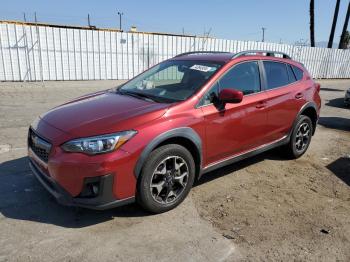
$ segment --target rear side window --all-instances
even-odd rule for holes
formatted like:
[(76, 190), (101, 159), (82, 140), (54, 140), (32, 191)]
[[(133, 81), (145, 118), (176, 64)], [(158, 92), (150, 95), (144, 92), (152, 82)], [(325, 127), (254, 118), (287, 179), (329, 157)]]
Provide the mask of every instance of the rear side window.
[(287, 69), (290, 82), (291, 83), (296, 82), (294, 81), (298, 81), (297, 80), (293, 71), (292, 67), (289, 65), (287, 65)]
[(231, 69), (219, 80), (219, 84), (221, 89), (227, 88), (242, 91), (244, 95), (255, 93), (260, 91), (260, 76), (258, 63), (254, 61), (255, 62), (246, 62), (236, 65)]
[(267, 89), (272, 89), (287, 85), (290, 83), (286, 65), (283, 63), (267, 61), (263, 61), (267, 80)]
[(295, 66), (292, 66), (294, 73), (297, 79), (297, 81), (301, 80), (303, 77), (303, 70), (302, 70)]

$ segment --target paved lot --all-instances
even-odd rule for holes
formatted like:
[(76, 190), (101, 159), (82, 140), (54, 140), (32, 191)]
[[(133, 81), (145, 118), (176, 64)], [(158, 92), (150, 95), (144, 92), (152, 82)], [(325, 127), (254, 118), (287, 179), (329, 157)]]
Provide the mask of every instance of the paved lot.
[(77, 96), (117, 85), (118, 81), (92, 81), (84, 82), (8, 83), (0, 83), (0, 261), (150, 261), (154, 260), (193, 261), (287, 260), (350, 261), (350, 109), (343, 108), (342, 101), (346, 87), (350, 86), (350, 81), (320, 81), (322, 85), (321, 95), (324, 103), (318, 129), (307, 154), (298, 160), (285, 160), (280, 156), (280, 152), (276, 150), (208, 174), (195, 186), (186, 201), (173, 211), (159, 215), (149, 215), (134, 205), (101, 212), (59, 206), (37, 182), (30, 172), (26, 157), (26, 135), (28, 126), (35, 117), (52, 107)]

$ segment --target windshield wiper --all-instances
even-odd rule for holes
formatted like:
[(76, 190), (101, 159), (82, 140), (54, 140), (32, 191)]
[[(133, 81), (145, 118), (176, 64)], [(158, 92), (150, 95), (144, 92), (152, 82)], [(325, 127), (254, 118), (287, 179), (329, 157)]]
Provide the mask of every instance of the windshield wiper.
[(128, 91), (122, 90), (124, 91), (118, 90), (117, 89), (117, 93), (124, 95), (127, 95), (138, 98), (152, 100), (150, 101), (156, 102), (160, 102), (158, 101), (154, 98), (154, 96), (142, 93)]

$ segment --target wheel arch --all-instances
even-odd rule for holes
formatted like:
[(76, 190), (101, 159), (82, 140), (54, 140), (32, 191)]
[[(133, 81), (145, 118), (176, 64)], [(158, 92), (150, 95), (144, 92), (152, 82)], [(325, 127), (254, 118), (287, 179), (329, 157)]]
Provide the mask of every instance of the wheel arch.
[(301, 109), (298, 114), (297, 119), (300, 115), (304, 115), (307, 116), (311, 119), (313, 127), (313, 131), (312, 135), (314, 135), (316, 128), (318, 120), (317, 108), (315, 103), (311, 102), (305, 104)]
[(137, 162), (134, 170), (134, 174), (137, 179), (140, 176), (142, 168), (150, 153), (155, 149), (161, 146), (168, 144), (178, 144), (186, 148), (190, 152), (193, 157), (195, 163), (196, 169), (196, 178), (198, 177), (201, 171), (202, 163), (202, 143), (201, 139), (197, 133), (191, 128), (187, 127), (178, 128), (167, 131), (159, 135), (152, 140), (143, 150)]
[(291, 137), (293, 131), (297, 123), (297, 121), (300, 115), (305, 115), (309, 117), (311, 119), (313, 127), (313, 131), (312, 135), (314, 135), (316, 128), (318, 120), (317, 107), (315, 103), (313, 102), (308, 102), (301, 107), (295, 118), (291, 128), (288, 135), (288, 142)]

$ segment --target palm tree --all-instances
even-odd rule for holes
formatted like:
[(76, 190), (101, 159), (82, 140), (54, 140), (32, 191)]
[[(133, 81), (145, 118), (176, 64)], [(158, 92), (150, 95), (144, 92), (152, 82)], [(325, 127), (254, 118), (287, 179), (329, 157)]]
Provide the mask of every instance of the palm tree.
[(314, 23), (314, 0), (310, 0), (310, 10), (309, 8), (310, 16), (310, 37), (311, 47), (315, 47), (315, 40)]
[(335, 9), (334, 14), (332, 26), (330, 35), (328, 44), (328, 48), (332, 48), (333, 44), (334, 35), (337, 21), (339, 9), (340, 1), (341, 0), (337, 0)]
[(348, 6), (348, 7), (345, 20), (344, 23), (342, 32), (341, 37), (339, 44), (339, 49), (345, 49), (347, 48), (347, 44), (345, 42), (346, 34), (348, 25), (350, 14), (350, 0)]

